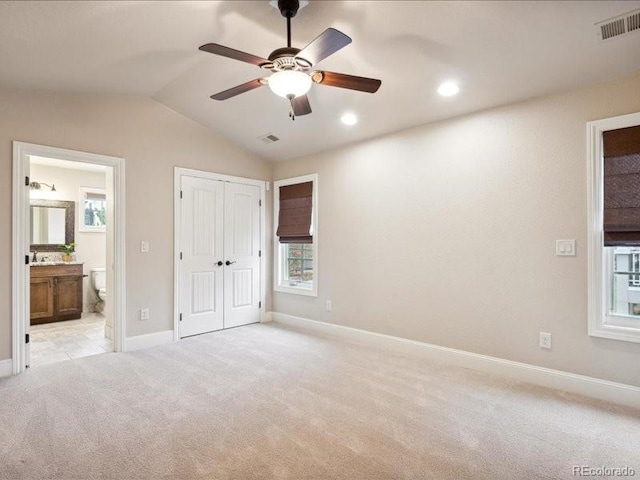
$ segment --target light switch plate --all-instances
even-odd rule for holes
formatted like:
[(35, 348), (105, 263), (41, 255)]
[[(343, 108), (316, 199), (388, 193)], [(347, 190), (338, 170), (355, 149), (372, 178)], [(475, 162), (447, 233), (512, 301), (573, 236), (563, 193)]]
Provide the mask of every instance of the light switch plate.
[(556, 256), (576, 256), (576, 239), (563, 239), (561, 240), (556, 240)]
[(141, 253), (148, 253), (149, 251), (149, 242), (147, 241), (141, 241), (140, 248)]

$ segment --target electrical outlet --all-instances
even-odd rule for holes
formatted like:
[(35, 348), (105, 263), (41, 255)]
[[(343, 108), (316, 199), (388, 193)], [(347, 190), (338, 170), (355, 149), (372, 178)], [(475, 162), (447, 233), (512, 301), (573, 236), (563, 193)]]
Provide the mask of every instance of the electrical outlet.
[(147, 308), (142, 308), (140, 311), (140, 320), (148, 320), (149, 318), (149, 309)]
[(552, 340), (552, 336), (550, 333), (540, 332), (539, 337), (539, 347), (547, 349), (551, 349)]
[(326, 310), (327, 312), (331, 312), (332, 310), (332, 302), (331, 300), (327, 300), (326, 303)]

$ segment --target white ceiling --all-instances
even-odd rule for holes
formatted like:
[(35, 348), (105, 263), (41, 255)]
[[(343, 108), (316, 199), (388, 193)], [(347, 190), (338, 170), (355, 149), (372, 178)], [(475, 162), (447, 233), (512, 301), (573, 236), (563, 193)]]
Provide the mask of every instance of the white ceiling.
[[(235, 1), (214, 2), (138, 2), (132, 1), (56, 2), (0, 2), (0, 86), (54, 91), (146, 95), (210, 128), (243, 147), (271, 160), (281, 160), (332, 148), (401, 129), (528, 98), (613, 79), (640, 71), (640, 31), (602, 42), (593, 24), (640, 7), (640, 1), (521, 2), (311, 1), (293, 20), (293, 45), (302, 48), (330, 25), (351, 36), (354, 42), (319, 64), (322, 69), (382, 79), (382, 88), (374, 95), (314, 84), (309, 96), (314, 113), (290, 121), (288, 103), (264, 87), (222, 102), (210, 100), (209, 95), (261, 76), (266, 72), (251, 65), (198, 51), (200, 44), (214, 42), (264, 57), (275, 49), (286, 45), (286, 22), (267, 0)], [(463, 89), (457, 97), (442, 99), (435, 91), (440, 81), (455, 78)], [(357, 113), (361, 121), (354, 127), (344, 127), (338, 119), (347, 110)], [(257, 138), (268, 133), (278, 136), (281, 141), (266, 145)]]

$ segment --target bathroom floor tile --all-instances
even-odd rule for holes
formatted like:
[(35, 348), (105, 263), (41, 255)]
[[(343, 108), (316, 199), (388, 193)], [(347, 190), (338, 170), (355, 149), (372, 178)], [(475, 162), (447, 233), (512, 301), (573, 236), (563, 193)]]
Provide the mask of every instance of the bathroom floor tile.
[(105, 327), (105, 318), (102, 314), (90, 313), (77, 320), (65, 321), (31, 326), (30, 330), (31, 344), (31, 352), (30, 367), (98, 354), (114, 351), (111, 341), (104, 337)]
[(45, 351), (55, 347), (55, 343), (54, 343), (50, 341), (40, 341), (36, 342), (34, 341), (30, 341), (31, 345), (30, 344), (30, 349), (31, 353), (37, 353)]

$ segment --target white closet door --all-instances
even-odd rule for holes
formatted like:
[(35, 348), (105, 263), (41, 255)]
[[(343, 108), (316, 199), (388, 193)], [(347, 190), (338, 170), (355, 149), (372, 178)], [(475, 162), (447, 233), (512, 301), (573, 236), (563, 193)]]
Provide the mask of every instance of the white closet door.
[(224, 328), (223, 317), (224, 313), (223, 302), (224, 262), (223, 247), (224, 183), (220, 181), (184, 176), (181, 178), (182, 202), (181, 243), (182, 257), (180, 273), (180, 296), (182, 319), (180, 323), (180, 337), (184, 337), (218, 330)]
[(260, 187), (233, 183), (225, 183), (225, 208), (224, 241), (225, 262), (224, 273), (224, 327), (227, 328), (259, 322), (260, 318), (259, 300), (260, 296), (260, 259), (259, 255), (260, 243), (260, 230), (259, 213)]

